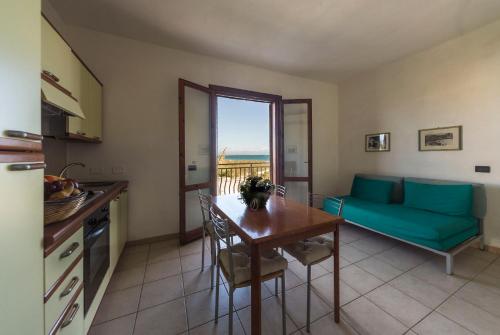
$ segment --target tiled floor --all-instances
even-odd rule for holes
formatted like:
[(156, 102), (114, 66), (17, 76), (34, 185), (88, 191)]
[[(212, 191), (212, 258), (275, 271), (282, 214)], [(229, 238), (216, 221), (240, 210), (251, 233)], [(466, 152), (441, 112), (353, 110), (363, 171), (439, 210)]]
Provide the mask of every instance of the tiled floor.
[[(500, 334), (500, 258), (496, 255), (470, 248), (456, 257), (455, 275), (449, 276), (444, 273), (444, 258), (346, 224), (341, 230), (341, 324), (336, 324), (332, 317), (332, 258), (313, 267), (312, 322), (311, 334)], [(174, 240), (127, 248), (124, 252), (91, 328), (90, 335), (175, 334), (227, 334), (228, 298), (226, 284), (221, 281), (220, 322), (214, 323), (214, 290), (210, 290), (210, 266), (201, 271), (201, 240), (179, 248)], [(287, 329), (290, 334), (305, 334), (305, 267), (288, 256), (290, 262), (286, 278), (287, 316)], [(263, 311), (263, 334), (281, 334), (280, 297), (273, 296), (274, 282), (265, 282), (262, 287)], [(250, 289), (235, 290), (235, 312), (234, 334), (250, 334)], [(206, 265), (210, 264), (209, 252), (206, 252)]]

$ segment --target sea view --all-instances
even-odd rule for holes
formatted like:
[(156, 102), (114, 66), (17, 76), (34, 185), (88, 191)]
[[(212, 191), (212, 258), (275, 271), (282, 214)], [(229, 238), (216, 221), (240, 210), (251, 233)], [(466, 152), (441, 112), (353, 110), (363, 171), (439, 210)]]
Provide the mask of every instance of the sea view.
[(269, 161), (270, 159), (270, 155), (225, 155), (224, 157), (226, 161)]

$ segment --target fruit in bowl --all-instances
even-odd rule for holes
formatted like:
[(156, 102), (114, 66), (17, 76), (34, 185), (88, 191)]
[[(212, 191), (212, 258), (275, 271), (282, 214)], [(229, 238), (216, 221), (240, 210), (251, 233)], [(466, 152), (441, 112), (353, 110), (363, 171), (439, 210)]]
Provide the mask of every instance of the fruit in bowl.
[(51, 175), (45, 175), (44, 178), (44, 200), (57, 200), (64, 199), (69, 197), (78, 195), (82, 192), (79, 188), (79, 185), (77, 181), (73, 179), (65, 178), (60, 177)]

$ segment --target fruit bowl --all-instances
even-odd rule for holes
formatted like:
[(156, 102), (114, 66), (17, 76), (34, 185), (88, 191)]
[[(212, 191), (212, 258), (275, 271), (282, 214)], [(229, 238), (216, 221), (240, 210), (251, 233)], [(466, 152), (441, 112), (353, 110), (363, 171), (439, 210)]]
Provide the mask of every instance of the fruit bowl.
[(82, 192), (76, 195), (66, 197), (61, 199), (51, 200), (44, 201), (44, 225), (50, 224), (56, 222), (61, 221), (69, 217), (77, 212), (81, 208), (84, 203), (87, 196), (87, 192)]

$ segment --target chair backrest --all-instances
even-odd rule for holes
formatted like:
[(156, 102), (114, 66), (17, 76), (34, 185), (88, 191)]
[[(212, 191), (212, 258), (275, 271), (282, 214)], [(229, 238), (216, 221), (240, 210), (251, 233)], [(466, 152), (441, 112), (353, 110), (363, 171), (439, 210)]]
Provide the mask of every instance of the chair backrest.
[(204, 225), (210, 220), (210, 211), (212, 200), (212, 198), (210, 194), (205, 194), (200, 191), (202, 190), (198, 190), (198, 196), (200, 204), (201, 211)]
[(221, 250), (221, 242), (224, 244), (229, 254), (229, 275), (234, 279), (234, 268), (232, 254), (232, 248), (231, 244), (230, 237), (229, 225), (226, 219), (224, 219), (215, 211), (213, 207), (210, 207), (210, 221), (212, 225), (215, 234), (217, 250), (217, 254), (219, 255)]
[(282, 185), (275, 185), (275, 193), (276, 195), (284, 198), (286, 195), (286, 187)]
[(343, 198), (335, 197), (327, 197), (329, 200), (328, 212), (335, 215), (340, 216), (342, 215), (342, 212), (344, 204), (344, 200)]

